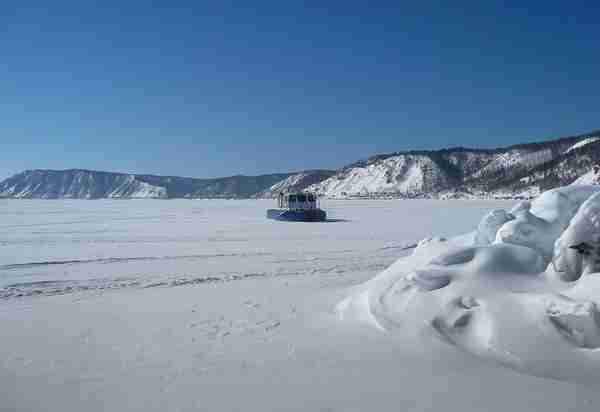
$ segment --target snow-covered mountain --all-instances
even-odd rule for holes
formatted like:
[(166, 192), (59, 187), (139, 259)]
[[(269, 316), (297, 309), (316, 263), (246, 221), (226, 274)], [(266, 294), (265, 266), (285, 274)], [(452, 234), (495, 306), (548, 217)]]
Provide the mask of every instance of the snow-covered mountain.
[(458, 182), (457, 174), (450, 170), (444, 170), (445, 165), (437, 163), (431, 156), (420, 154), (402, 154), (388, 157), (371, 159), (346, 167), (330, 178), (320, 183), (313, 185), (311, 189), (325, 196), (334, 197), (358, 195), (387, 194), (397, 193), (409, 196), (421, 193), (429, 193), (442, 188), (450, 188)]
[[(593, 165), (600, 163), (600, 130), (588, 134), (494, 149), (453, 148), (434, 151), (408, 151), (374, 156), (351, 164), (337, 171), (321, 170), (253, 176), (235, 176), (211, 179), (124, 174), (75, 169), (59, 171), (49, 170), (29, 170), (0, 182), (0, 197), (23, 198), (259, 198), (272, 197), (281, 191), (312, 190), (325, 197), (431, 197), (435, 198), (532, 197), (548, 189), (571, 184), (591, 170)], [(590, 177), (579, 181), (590, 181)]]
[(326, 170), (314, 170), (297, 173), (299, 174), (294, 174), (259, 193), (256, 197), (263, 198), (272, 198), (281, 192), (293, 192), (302, 191), (311, 186), (319, 183), (327, 179), (336, 174), (336, 171)]
[(600, 130), (589, 134), (536, 143), (518, 145), (494, 149), (477, 149), (455, 148), (433, 151), (414, 151), (375, 156), (343, 168), (330, 178), (308, 188), (326, 197), (380, 197), (384, 196), (409, 197), (530, 197), (550, 188), (569, 184), (590, 170), (600, 159)]
[(67, 170), (63, 171), (45, 170), (31, 170), (16, 175), (0, 183), (0, 196), (18, 198), (110, 198), (167, 198), (167, 191), (165, 187), (152, 184), (134, 175), (80, 170)]
[(109, 198), (250, 198), (273, 190), (279, 183), (282, 187), (290, 186), (290, 182), (295, 182), (294, 187), (301, 190), (307, 186), (329, 177), (333, 172), (324, 171), (275, 174), (256, 176), (235, 176), (211, 179), (200, 179), (180, 177), (171, 177), (148, 175), (138, 175), (74, 169), (68, 170), (29, 170), (13, 176), (0, 183), (0, 197), (52, 199), (59, 198), (77, 198), (86, 199)]

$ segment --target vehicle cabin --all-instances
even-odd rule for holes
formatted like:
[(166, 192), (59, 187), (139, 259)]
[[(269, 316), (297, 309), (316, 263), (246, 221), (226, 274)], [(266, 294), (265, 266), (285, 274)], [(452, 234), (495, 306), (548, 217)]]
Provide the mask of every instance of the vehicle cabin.
[(278, 197), (278, 207), (282, 209), (295, 210), (310, 210), (319, 209), (318, 200), (317, 196), (312, 193), (306, 193), (301, 192), (297, 193), (280, 193)]

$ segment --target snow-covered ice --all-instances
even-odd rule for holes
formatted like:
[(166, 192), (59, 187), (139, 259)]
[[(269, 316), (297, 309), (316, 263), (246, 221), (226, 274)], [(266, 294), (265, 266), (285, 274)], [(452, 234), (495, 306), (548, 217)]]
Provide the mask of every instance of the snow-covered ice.
[[(180, 200), (0, 201), (0, 411), (196, 411), (337, 411), (404, 410), (417, 411), (596, 410), (600, 402), (597, 350), (600, 346), (597, 299), (600, 281), (580, 264), (565, 282), (560, 260), (571, 240), (594, 240), (595, 187), (548, 194), (532, 203), (416, 200), (392, 201), (324, 201), (331, 222), (309, 224), (268, 221), (263, 215), (271, 201)], [(548, 236), (557, 238), (550, 249)]]

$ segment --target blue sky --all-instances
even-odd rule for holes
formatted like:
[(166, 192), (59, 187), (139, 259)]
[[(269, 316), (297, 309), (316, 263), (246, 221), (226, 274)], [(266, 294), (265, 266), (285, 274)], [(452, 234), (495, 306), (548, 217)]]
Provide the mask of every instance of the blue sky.
[(446, 2), (447, 7), (427, 1), (411, 2), (321, 2), (133, 1), (122, 2), (60, 1), (49, 2), (7, 1), (0, 4), (0, 142), (0, 178), (30, 168), (78, 168), (205, 177), (239, 174), (254, 174), (315, 168), (335, 168), (370, 155), (408, 149), (429, 149), (456, 146), (492, 147), (574, 134), (600, 128), (598, 100), (600, 90), (599, 3), (557, 2)]

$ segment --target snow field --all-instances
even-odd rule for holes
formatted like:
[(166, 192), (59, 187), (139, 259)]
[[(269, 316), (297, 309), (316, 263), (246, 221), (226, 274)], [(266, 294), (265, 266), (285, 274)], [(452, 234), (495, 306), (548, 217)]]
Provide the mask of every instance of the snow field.
[[(599, 400), (594, 367), (585, 365), (597, 342), (592, 323), (595, 276), (584, 276), (571, 287), (568, 299), (539, 291), (564, 280), (537, 275), (539, 256), (523, 245), (502, 244), (493, 252), (489, 246), (474, 244), (474, 233), (457, 238), (452, 236), (477, 225), (489, 210), (504, 209), (510, 214), (512, 202), (476, 201), (325, 201), (323, 206), (337, 222), (310, 224), (267, 221), (263, 214), (270, 201), (4, 201), (0, 202), (0, 288), (6, 292), (14, 284), (23, 291), (0, 298), (0, 411), (302, 411), (431, 410), (491, 411), (522, 410), (565, 411), (596, 411)], [(522, 371), (548, 377), (555, 359), (563, 359), (588, 386), (537, 378), (497, 366), (496, 360), (524, 360)], [(516, 273), (493, 272), (489, 260), (509, 259)], [(402, 282), (392, 274), (384, 283), (381, 275), (362, 285), (391, 265), (384, 273), (415, 273)], [(518, 331), (523, 342), (505, 340)], [(344, 299), (345, 308), (337, 313), (336, 304)], [(573, 365), (573, 351), (581, 353)]]

